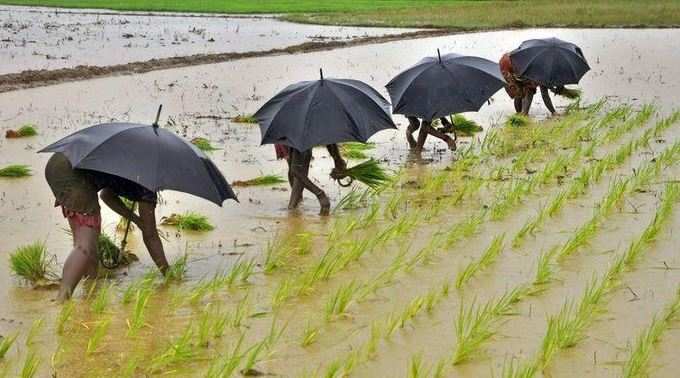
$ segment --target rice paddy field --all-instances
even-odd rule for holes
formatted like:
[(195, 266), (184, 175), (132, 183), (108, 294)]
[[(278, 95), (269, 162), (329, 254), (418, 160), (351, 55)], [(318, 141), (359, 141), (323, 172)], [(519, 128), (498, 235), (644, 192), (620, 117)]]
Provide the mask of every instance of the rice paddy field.
[[(284, 377), (675, 377), (680, 364), (675, 354), (680, 344), (680, 257), (677, 253), (680, 221), (680, 102), (677, 30), (596, 30), (533, 29), (469, 34), (393, 42), (312, 53), (266, 57), (89, 80), (0, 93), (0, 131), (32, 125), (36, 135), (0, 140), (0, 167), (23, 167), (33, 174), (0, 178), (0, 377), (161, 377), (279, 376)], [(363, 79), (382, 92), (390, 77), (438, 48), (495, 59), (526, 38), (556, 36), (581, 45), (593, 68), (583, 81), (581, 102), (556, 98), (559, 116), (548, 117), (538, 97), (529, 119), (512, 118), (512, 103), (501, 90), (481, 112), (463, 115), (471, 122), (455, 153), (432, 139), (421, 157), (410, 156), (403, 133), (407, 120), (395, 116), (400, 131), (379, 133), (368, 146), (343, 145), (351, 167), (371, 158), (381, 163), (394, 178), (386, 185), (371, 190), (360, 184), (342, 189), (327, 176), (332, 164), (324, 149), (316, 150), (311, 175), (328, 192), (334, 207), (331, 217), (319, 217), (316, 199), (306, 194), (302, 209), (289, 213), (286, 164), (275, 160), (272, 146), (259, 146), (259, 128), (232, 119), (252, 113), (269, 97), (289, 83), (316, 75), (321, 64), (329, 76)], [(203, 147), (229, 180), (249, 183), (235, 188), (241, 203), (228, 202), (221, 208), (179, 193), (163, 193), (157, 216), (172, 266), (165, 278), (157, 272), (143, 246), (139, 231), (132, 228), (128, 248), (140, 259), (113, 270), (101, 269), (100, 278), (81, 285), (73, 300), (61, 305), (54, 302), (54, 281), (72, 243), (41, 172), (48, 157), (34, 152), (49, 142), (88, 125), (112, 120), (150, 122), (160, 102), (165, 106), (160, 125)], [(103, 210), (104, 232), (118, 244), (125, 230), (116, 215)], [(12, 272), (27, 271), (28, 281)], [(29, 275), (39, 270), (47, 280)]]

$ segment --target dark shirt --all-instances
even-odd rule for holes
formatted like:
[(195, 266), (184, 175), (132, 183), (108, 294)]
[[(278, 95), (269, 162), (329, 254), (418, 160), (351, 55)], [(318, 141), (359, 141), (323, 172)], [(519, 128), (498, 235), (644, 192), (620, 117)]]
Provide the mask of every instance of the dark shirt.
[(94, 171), (88, 171), (89, 175), (93, 178), (95, 184), (99, 190), (106, 188), (110, 189), (117, 195), (125, 198), (131, 201), (140, 202), (157, 203), (157, 197), (156, 193), (151, 191), (140, 185), (134, 182), (121, 177), (100, 172)]

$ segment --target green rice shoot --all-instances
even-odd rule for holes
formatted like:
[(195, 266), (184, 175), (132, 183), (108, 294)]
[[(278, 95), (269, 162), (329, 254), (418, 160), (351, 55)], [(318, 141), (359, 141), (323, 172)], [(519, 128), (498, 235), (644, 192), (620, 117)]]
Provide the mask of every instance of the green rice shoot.
[(38, 133), (35, 125), (31, 124), (25, 124), (17, 130), (18, 133), (20, 137), (29, 137), (38, 135)]
[(0, 177), (15, 178), (26, 177), (32, 175), (31, 168), (27, 165), (10, 165), (0, 169)]
[(14, 252), (10, 254), (10, 267), (14, 274), (34, 284), (55, 278), (54, 269), (54, 260), (48, 256), (46, 246), (44, 242), (36, 242), (29, 245), (17, 248)]
[(205, 216), (195, 212), (186, 212), (182, 214), (173, 214), (168, 217), (165, 217), (160, 224), (165, 225), (176, 226), (178, 230), (203, 231), (212, 231), (215, 227), (210, 222), (208, 218)]
[(15, 334), (15, 335), (7, 337), (2, 338), (0, 341), (0, 360), (2, 360), (10, 349), (16, 340), (19, 334)]
[(252, 115), (251, 115), (240, 114), (236, 116), (231, 118), (231, 121), (237, 123), (253, 124), (257, 123), (257, 119)]
[(461, 114), (456, 114), (451, 118), (451, 122), (454, 126), (454, 129), (458, 135), (465, 136), (473, 136), (475, 133), (483, 131), (483, 129), (479, 124), (472, 120), (467, 119), (466, 117)]
[(239, 181), (233, 181), (231, 186), (238, 186), (242, 187), (253, 186), (268, 186), (275, 185), (288, 182), (282, 176), (278, 175), (268, 174), (270, 175), (265, 175), (251, 179), (247, 180)]
[(371, 150), (375, 148), (375, 144), (373, 143), (348, 142), (340, 145), (340, 150), (343, 156), (348, 159), (355, 160), (359, 160), (368, 159), (369, 157), (366, 153), (366, 151)]
[(579, 89), (572, 89), (564, 87), (561, 91), (555, 92), (558, 95), (564, 97), (568, 99), (575, 100), (580, 99), (582, 95), (582, 91)]
[(217, 150), (219, 150), (219, 148), (214, 147), (208, 139), (201, 137), (197, 137), (193, 139), (192, 138), (191, 143), (201, 150), (205, 152), (211, 152)]
[(506, 119), (505, 124), (508, 127), (521, 127), (528, 126), (531, 122), (528, 116), (521, 114), (513, 114)]
[(386, 173), (377, 161), (373, 159), (370, 159), (366, 161), (347, 169), (345, 172), (347, 176), (368, 186), (373, 189), (377, 189), (385, 185), (391, 181), (392, 177)]

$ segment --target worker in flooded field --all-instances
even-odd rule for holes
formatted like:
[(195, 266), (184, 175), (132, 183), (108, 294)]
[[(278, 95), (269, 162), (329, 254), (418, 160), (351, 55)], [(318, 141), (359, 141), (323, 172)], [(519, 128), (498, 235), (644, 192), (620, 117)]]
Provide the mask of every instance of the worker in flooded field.
[(533, 98), (538, 87), (540, 89), (541, 95), (546, 108), (554, 115), (556, 112), (550, 97), (549, 90), (558, 95), (566, 91), (564, 86), (560, 86), (548, 87), (541, 85), (535, 81), (520, 76), (515, 73), (513, 68), (511, 59), (509, 54), (505, 53), (501, 58), (499, 62), (501, 72), (507, 83), (505, 89), (508, 94), (514, 102), (514, 107), (517, 113), (528, 115), (532, 104)]
[[(168, 264), (156, 226), (155, 211), (157, 200), (156, 194), (133, 182), (116, 176), (90, 170), (74, 169), (64, 154), (55, 152), (49, 160), (45, 169), (46, 179), (56, 199), (55, 206), (61, 206), (63, 216), (68, 220), (73, 239), (73, 249), (64, 263), (61, 285), (57, 299), (60, 302), (69, 299), (77, 285), (83, 277), (96, 278), (98, 265), (97, 250), (97, 242), (101, 229), (101, 218), (97, 192), (101, 192), (101, 199), (115, 212), (137, 225), (142, 232), (144, 242), (153, 260), (163, 274), (168, 270)], [(139, 216), (125, 206), (120, 197), (139, 203)]]
[[(291, 192), (288, 209), (293, 209), (297, 208), (302, 200), (304, 188), (314, 194), (317, 198), (320, 204), (320, 215), (325, 216), (329, 215), (330, 211), (330, 200), (324, 191), (310, 180), (309, 175), (310, 164), (313, 157), (312, 149), (302, 152), (294, 148), (281, 144), (275, 144), (275, 147), (277, 159), (286, 159), (289, 169), (288, 176)], [(337, 179), (345, 177), (344, 171), (347, 169), (346, 162), (342, 157), (337, 144), (331, 144), (326, 146), (327, 150), (334, 161), (334, 167), (330, 174), (332, 178)]]
[[(433, 127), (430, 121), (423, 120), (422, 123), (418, 118), (411, 116), (407, 116), (409, 123), (406, 133), (407, 140), (410, 147), (414, 152), (421, 153), (428, 135), (431, 135), (444, 141), (448, 146), (450, 150), (455, 151), (457, 148), (456, 144), (457, 138), (455, 133), (454, 126), (449, 120), (444, 117), (440, 118), (443, 127), (437, 129)], [(412, 134), (419, 129), (418, 140), (415, 140)], [(453, 133), (454, 137), (452, 138), (446, 133)]]

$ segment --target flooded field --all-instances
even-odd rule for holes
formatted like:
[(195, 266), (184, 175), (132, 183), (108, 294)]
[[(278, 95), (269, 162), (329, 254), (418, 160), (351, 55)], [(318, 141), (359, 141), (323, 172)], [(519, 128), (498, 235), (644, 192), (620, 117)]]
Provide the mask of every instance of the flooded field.
[(295, 45), (307, 42), (320, 42), (351, 39), (362, 37), (405, 33), (415, 29), (343, 27), (293, 24), (265, 16), (246, 17), (242, 16), (226, 17), (198, 15), (181, 15), (169, 13), (147, 14), (118, 12), (86, 11), (0, 6), (0, 70), (0, 74), (15, 73), (27, 70), (53, 69), (86, 65), (106, 66), (153, 59), (198, 54), (263, 51)]
[[(52, 302), (54, 290), (33, 290), (11, 275), (6, 258), (0, 260), (0, 336), (20, 335), (0, 364), (0, 375), (13, 376), (37, 358), (39, 376), (221, 376), (237, 375), (398, 377), (453, 376), (620, 376), (630, 371), (630, 350), (654, 316), (669, 321), (649, 363), (652, 376), (672, 377), (680, 364), (673, 356), (680, 342), (665, 308), (676, 303), (680, 258), (677, 254), (680, 190), (677, 186), (680, 114), (673, 112), (680, 103), (680, 52), (673, 47), (680, 34), (677, 30), (588, 30), (538, 29), (468, 34), (368, 45), (322, 52), (260, 58), (69, 83), (0, 94), (0, 131), (35, 123), (40, 135), (17, 140), (0, 139), (0, 165), (29, 164), (35, 175), (20, 179), (0, 179), (0, 252), (4, 256), (21, 246), (41, 239), (61, 263), (70, 250), (70, 239), (41, 172), (49, 156), (35, 154), (44, 145), (89, 124), (114, 120), (151, 122), (158, 104), (163, 104), (162, 126), (188, 138), (205, 137), (220, 149), (210, 155), (229, 181), (285, 172), (285, 163), (275, 160), (272, 146), (260, 146), (257, 125), (233, 123), (229, 117), (252, 114), (268, 98), (291, 82), (316, 78), (320, 66), (327, 76), (359, 78), (381, 91), (392, 76), (438, 49), (496, 59), (526, 39), (553, 36), (574, 42), (582, 48), (593, 70), (581, 81), (585, 104), (606, 103), (550, 120), (538, 95), (531, 116), (541, 122), (522, 129), (505, 128), (502, 121), (513, 112), (511, 102), (502, 90), (478, 114), (465, 114), (485, 127), (484, 132), (460, 142), (458, 153), (447, 152), (441, 142), (429, 141), (421, 159), (409, 155), (403, 132), (404, 117), (395, 116), (401, 130), (377, 134), (370, 154), (401, 174), (398, 181), (354, 210), (338, 210), (328, 220), (317, 216), (318, 202), (308, 194), (300, 211), (287, 211), (287, 186), (238, 188), (240, 203), (226, 202), (223, 208), (178, 193), (164, 193), (158, 217), (191, 210), (207, 215), (217, 229), (204, 233), (180, 232), (164, 226), (166, 252), (172, 261), (188, 255), (186, 277), (167, 283), (154, 272), (137, 231), (130, 246), (141, 260), (99, 282), (90, 293), (84, 284), (69, 309)], [(336, 204), (348, 191), (328, 179), (332, 161), (319, 149), (311, 172)], [(104, 210), (104, 230), (113, 235), (119, 218)], [(556, 99), (561, 113), (569, 102)]]

